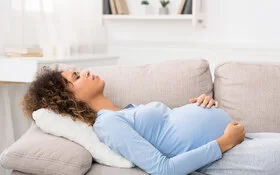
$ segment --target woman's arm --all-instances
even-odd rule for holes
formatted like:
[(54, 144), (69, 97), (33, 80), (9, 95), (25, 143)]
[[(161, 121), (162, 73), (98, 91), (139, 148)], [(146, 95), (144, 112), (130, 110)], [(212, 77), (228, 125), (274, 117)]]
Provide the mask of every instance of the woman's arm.
[(236, 145), (241, 143), (242, 142), (243, 142), (246, 132), (243, 125), (242, 125), (237, 122), (232, 122), (228, 124), (224, 132), (223, 136), (222, 136), (216, 140), (218, 143), (222, 153), (223, 153), (230, 149)]
[(185, 175), (194, 171), (205, 165), (214, 161), (222, 157), (222, 154), (219, 145), (215, 140), (208, 143), (200, 147), (184, 153), (178, 155), (171, 158), (165, 156), (157, 149), (150, 143), (138, 134), (127, 122), (120, 118), (115, 117), (111, 118), (106, 121), (102, 121), (103, 125), (95, 125), (95, 129), (96, 133), (102, 137), (101, 141), (103, 141), (113, 150), (123, 156), (148, 173), (154, 175)]

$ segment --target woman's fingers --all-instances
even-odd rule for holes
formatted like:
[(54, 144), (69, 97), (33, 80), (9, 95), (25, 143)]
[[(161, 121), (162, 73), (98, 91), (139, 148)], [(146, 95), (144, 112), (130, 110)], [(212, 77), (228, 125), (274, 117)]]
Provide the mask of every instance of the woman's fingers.
[(215, 107), (218, 108), (219, 106), (219, 105), (218, 101), (215, 101)]
[(207, 107), (207, 108), (211, 108), (215, 103), (215, 100), (213, 99), (211, 99), (208, 104)]
[(204, 107), (205, 108), (207, 104), (208, 104), (211, 99), (211, 97), (210, 96), (206, 96), (203, 101), (202, 107)]
[(204, 94), (202, 94), (202, 95), (198, 97), (197, 103), (198, 107), (204, 100), (206, 95)]
[(191, 98), (188, 100), (192, 103), (195, 103), (197, 100), (197, 98)]
[(203, 94), (198, 97), (196, 98), (190, 98), (189, 101), (193, 103), (195, 103), (195, 101), (198, 106), (200, 105), (205, 108), (205, 107), (210, 108), (214, 105), (217, 109), (219, 107), (219, 103), (216, 101), (210, 96), (206, 96), (206, 94)]

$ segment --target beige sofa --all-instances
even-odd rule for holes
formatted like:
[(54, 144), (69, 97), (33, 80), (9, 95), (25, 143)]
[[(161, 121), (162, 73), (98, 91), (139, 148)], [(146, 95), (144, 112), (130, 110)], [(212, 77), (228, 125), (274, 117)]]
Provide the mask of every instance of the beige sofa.
[[(204, 93), (212, 96), (220, 103), (220, 107), (230, 114), (233, 119), (242, 123), (248, 132), (259, 132), (263, 131), (276, 132), (280, 132), (280, 119), (278, 116), (280, 112), (280, 95), (279, 91), (280, 85), (280, 64), (247, 63), (237, 62), (229, 62), (218, 65), (215, 70), (214, 83), (212, 80), (208, 61), (204, 60), (191, 60), (182, 59), (178, 60), (171, 60), (158, 63), (138, 65), (123, 65), (89, 68), (91, 73), (99, 75), (105, 82), (105, 86), (104, 95), (113, 101), (113, 103), (120, 107), (125, 107), (128, 103), (143, 104), (153, 101), (159, 101), (164, 103), (171, 108), (177, 107), (189, 103), (189, 98), (198, 96)], [(124, 169), (109, 167), (94, 163), (88, 167), (87, 175), (108, 175), (112, 174), (125, 175), (142, 175), (147, 174), (138, 168)], [(25, 174), (18, 171), (28, 172), (28, 166), (20, 167), (11, 174)], [(38, 174), (49, 174), (41, 169), (37, 169), (32, 172), (41, 172)], [(4, 164), (2, 159), (2, 164), (7, 168), (13, 168), (12, 165)], [(66, 144), (74, 144), (76, 143), (70, 142)], [(23, 161), (22, 157), (17, 158)], [(66, 139), (60, 138), (62, 141)]]

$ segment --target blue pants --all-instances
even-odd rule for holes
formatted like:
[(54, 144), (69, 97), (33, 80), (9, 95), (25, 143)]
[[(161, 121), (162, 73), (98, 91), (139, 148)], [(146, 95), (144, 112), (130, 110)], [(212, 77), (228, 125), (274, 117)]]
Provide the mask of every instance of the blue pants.
[(218, 160), (214, 162), (209, 166), (201, 169), (199, 171), (209, 175), (280, 175), (280, 133), (266, 133), (247, 133), (246, 136), (253, 138), (252, 140), (246, 139), (240, 144), (234, 147), (223, 154), (223, 158)]

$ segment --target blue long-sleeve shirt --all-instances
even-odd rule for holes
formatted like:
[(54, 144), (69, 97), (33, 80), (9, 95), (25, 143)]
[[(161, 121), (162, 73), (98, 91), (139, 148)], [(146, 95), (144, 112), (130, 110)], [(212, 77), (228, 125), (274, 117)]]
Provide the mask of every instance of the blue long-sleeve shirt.
[(123, 156), (148, 173), (155, 175), (185, 175), (198, 169), (222, 157), (222, 154), (216, 139), (223, 135), (224, 130), (231, 119), (228, 114), (221, 109), (213, 107), (209, 109), (193, 104), (189, 104), (176, 108), (171, 109), (163, 103), (157, 102), (149, 102), (151, 103), (137, 105), (129, 104), (125, 109), (118, 111), (114, 111), (105, 109), (98, 111), (96, 120), (94, 125), (94, 129), (99, 139), (111, 148), (115, 152)]

